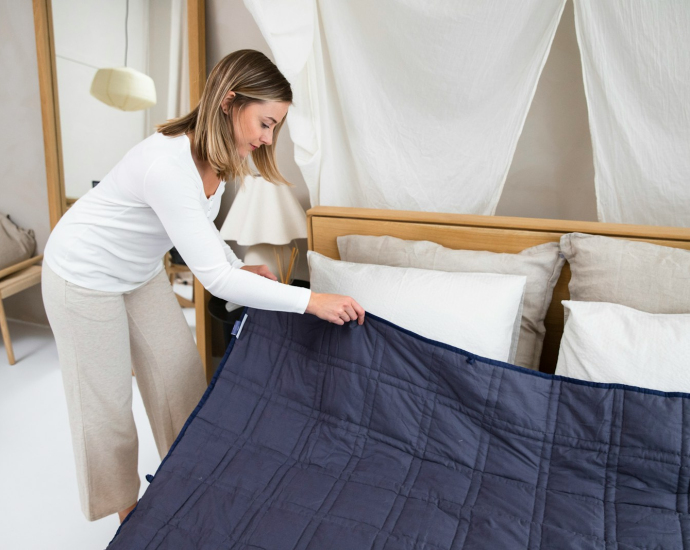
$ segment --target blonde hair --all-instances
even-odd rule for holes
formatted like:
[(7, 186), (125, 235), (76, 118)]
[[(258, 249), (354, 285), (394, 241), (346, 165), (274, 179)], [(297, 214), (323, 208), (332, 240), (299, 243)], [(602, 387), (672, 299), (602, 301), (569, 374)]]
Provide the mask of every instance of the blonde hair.
[[(239, 115), (244, 108), (251, 103), (269, 101), (292, 102), (292, 91), (289, 83), (275, 65), (263, 53), (253, 50), (239, 50), (226, 56), (211, 71), (197, 107), (187, 115), (157, 126), (158, 131), (167, 136), (174, 136), (194, 132), (194, 149), (199, 159), (209, 162), (216, 174), (223, 180), (234, 179), (242, 181), (246, 175), (253, 175), (248, 162), (239, 155), (234, 139), (233, 110)], [(284, 121), (280, 121), (274, 128), (272, 144), (262, 146), (252, 152), (252, 159), (261, 176), (272, 183), (282, 183), (290, 185), (278, 169), (275, 154), (278, 136)], [(220, 105), (230, 90), (235, 92), (228, 115), (224, 113)]]

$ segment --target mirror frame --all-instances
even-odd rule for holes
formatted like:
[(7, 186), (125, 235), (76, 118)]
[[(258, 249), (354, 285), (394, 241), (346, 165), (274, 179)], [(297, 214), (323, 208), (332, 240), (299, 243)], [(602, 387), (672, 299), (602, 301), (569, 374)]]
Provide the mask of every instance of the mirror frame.
[[(51, 0), (33, 0), (34, 23), (36, 39), (38, 72), (43, 130), (50, 225), (51, 231), (68, 208), (65, 191), (57, 80), (57, 76)], [(197, 105), (206, 82), (205, 0), (187, 0), (187, 19), (190, 86), (190, 110)], [(208, 381), (212, 375), (212, 370), (210, 318), (207, 308), (210, 295), (194, 277), (197, 344)]]

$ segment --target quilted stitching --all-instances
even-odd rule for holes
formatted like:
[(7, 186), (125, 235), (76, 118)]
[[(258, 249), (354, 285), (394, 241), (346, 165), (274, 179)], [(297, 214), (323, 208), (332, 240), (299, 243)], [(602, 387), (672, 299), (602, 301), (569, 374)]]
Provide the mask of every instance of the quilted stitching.
[(146, 549), (373, 549), (382, 550), (500, 548), (619, 549), (690, 548), (689, 498), (690, 474), (690, 409), (687, 395), (661, 394), (614, 386), (576, 383), (493, 362), (416, 337), (370, 315), (363, 326), (335, 327), (308, 316), (248, 310), (250, 318), (207, 395), (157, 473), (148, 491), (111, 544), (111, 548)]

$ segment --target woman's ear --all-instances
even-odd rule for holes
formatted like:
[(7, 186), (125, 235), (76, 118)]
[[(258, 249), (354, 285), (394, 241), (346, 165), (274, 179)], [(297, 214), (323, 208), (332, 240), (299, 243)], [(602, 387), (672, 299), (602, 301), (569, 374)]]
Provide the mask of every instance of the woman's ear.
[(231, 104), (234, 99), (236, 95), (234, 91), (229, 91), (223, 99), (221, 103), (221, 108), (227, 116), (230, 112), (231, 108)]

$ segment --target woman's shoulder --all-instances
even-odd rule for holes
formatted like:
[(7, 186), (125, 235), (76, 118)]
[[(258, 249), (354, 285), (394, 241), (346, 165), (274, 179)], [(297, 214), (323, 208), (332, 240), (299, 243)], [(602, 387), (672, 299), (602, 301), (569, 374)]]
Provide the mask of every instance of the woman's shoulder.
[(185, 135), (169, 137), (157, 132), (145, 139), (129, 152), (128, 156), (131, 155), (133, 161), (140, 163), (145, 170), (155, 167), (173, 166), (177, 170), (189, 171), (196, 168), (195, 167), (189, 148), (189, 140)]
[(189, 140), (185, 135), (170, 137), (157, 133), (145, 139), (141, 144), (140, 159), (140, 173), (143, 177), (142, 184), (145, 189), (157, 189), (161, 187), (170, 192), (177, 190), (197, 194), (202, 186), (198, 172), (189, 149)]
[(159, 132), (155, 132), (140, 143), (138, 147), (145, 153), (153, 157), (160, 156), (178, 157), (184, 160), (186, 150), (189, 146), (189, 141), (185, 134), (177, 136), (166, 136)]

